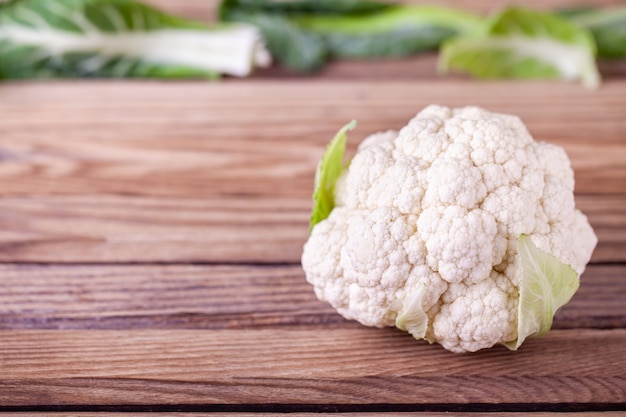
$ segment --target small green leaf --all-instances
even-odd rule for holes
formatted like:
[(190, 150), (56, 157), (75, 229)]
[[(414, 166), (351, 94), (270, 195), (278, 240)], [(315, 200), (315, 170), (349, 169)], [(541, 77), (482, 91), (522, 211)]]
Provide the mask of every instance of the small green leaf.
[(398, 314), (395, 323), (396, 327), (411, 334), (414, 338), (420, 340), (425, 338), (428, 327), (428, 323), (429, 319), (422, 306), (423, 299), (426, 288), (426, 285), (422, 285), (402, 303), (402, 308)]
[(335, 205), (334, 191), (336, 182), (344, 170), (344, 165), (343, 161), (347, 142), (347, 131), (354, 129), (357, 122), (353, 120), (341, 128), (327, 147), (320, 162), (317, 167), (313, 197), (314, 204), (310, 220), (310, 231), (318, 223), (327, 218)]
[(595, 87), (601, 82), (595, 61), (595, 44), (589, 32), (556, 15), (518, 8), (508, 8), (491, 19), (484, 30), (467, 36), (461, 36), (444, 43), (440, 57), (439, 66), (442, 71), (458, 70), (467, 72), (478, 78), (523, 78), (534, 79), (541, 78), (571, 80), (580, 80), (587, 87)]
[(518, 326), (518, 334), (517, 339), (504, 344), (509, 348), (515, 351), (527, 337), (540, 336), (548, 333), (551, 327), (554, 314), (571, 299), (579, 287), (579, 278), (577, 273), (572, 267), (561, 262), (554, 256), (540, 249), (534, 244), (529, 236), (522, 234), (518, 239), (518, 250), (520, 255), (521, 267), (522, 272), (519, 285)]

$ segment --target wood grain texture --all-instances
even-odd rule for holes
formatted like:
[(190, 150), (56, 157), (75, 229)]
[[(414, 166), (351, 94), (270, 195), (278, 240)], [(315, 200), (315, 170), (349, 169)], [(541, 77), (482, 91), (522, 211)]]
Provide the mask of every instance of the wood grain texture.
[[(0, 330), (39, 329), (112, 329), (133, 331), (137, 329), (204, 329), (208, 330), (307, 327), (313, 332), (331, 328), (361, 328), (358, 324), (344, 319), (325, 303), (318, 301), (299, 266), (246, 266), (238, 265), (204, 266), (200, 265), (146, 266), (75, 266), (1, 265), (0, 270), (3, 286), (0, 296)], [(582, 277), (581, 287), (571, 302), (561, 309), (555, 317), (553, 328), (559, 329), (590, 328), (626, 328), (626, 279), (626, 265), (591, 265)]]
[(417, 342), (407, 335), (393, 330), (367, 329), (330, 329), (314, 332), (294, 326), (288, 330), (217, 330), (209, 332), (198, 330), (74, 331), (15, 331), (3, 333), (0, 348), (0, 368), (4, 377), (0, 381), (0, 402), (5, 405), (68, 404), (262, 404), (266, 403), (309, 404), (367, 404), (560, 403), (593, 403), (618, 404), (626, 402), (626, 362), (622, 361), (626, 339), (626, 330), (557, 330), (542, 338), (530, 340), (517, 353), (500, 348), (473, 354), (451, 354), (438, 347)]
[[(401, 80), (414, 81), (421, 79), (433, 79), (439, 77), (446, 80), (467, 79), (471, 77), (460, 74), (453, 74), (439, 75), (438, 70), (438, 53), (424, 53), (414, 56), (390, 59), (362, 60), (351, 59), (331, 61), (314, 74), (300, 74), (275, 65), (268, 68), (256, 69), (251, 78), (255, 80), (288, 79), (317, 79), (351, 81), (356, 79), (378, 81), (397, 81)], [(598, 60), (598, 69), (603, 81), (607, 81), (623, 79), (626, 74), (626, 59), (612, 60)]]
[(38, 84), (19, 84), (2, 86), (0, 132), (2, 136), (0, 179), (3, 183), (0, 195), (79, 194), (110, 193), (153, 196), (200, 197), (228, 194), (310, 196), (313, 171), (324, 147), (337, 129), (351, 119), (359, 120), (359, 127), (351, 135), (351, 149), (367, 135), (376, 131), (400, 128), (423, 107), (435, 103), (453, 106), (480, 105), (492, 110), (520, 115), (537, 140), (546, 140), (564, 146), (572, 159), (579, 193), (626, 193), (626, 184), (621, 179), (626, 177), (626, 120), (622, 117), (626, 110), (626, 81), (607, 82), (599, 91), (589, 91), (577, 85), (554, 83), (485, 83), (461, 81), (368, 82), (296, 81), (288, 83), (251, 81), (208, 83), (131, 83), (127, 82), (53, 83), (45, 85), (45, 95)]
[(107, 195), (88, 195), (84, 196), (61, 196), (30, 198), (17, 198), (9, 197), (0, 199), (0, 261), (51, 262), (214, 262), (223, 263), (246, 262), (271, 263), (298, 262), (307, 233), (310, 199), (294, 199), (287, 197), (251, 197), (231, 196), (204, 198), (153, 198)]
[[(618, 417), (626, 407), (626, 189), (626, 61), (599, 62), (604, 82), (597, 92), (559, 82), (480, 82), (457, 76), (437, 77), (435, 53), (395, 60), (335, 62), (307, 78), (273, 66), (246, 79), (227, 78), (220, 82), (78, 81), (7, 83), (0, 84), (0, 411), (24, 411), (18, 415), (127, 415), (178, 411), (283, 412), (304, 411), (377, 415), (393, 411), (422, 411), (409, 415), (486, 417), (492, 413), (466, 413), (462, 411), (489, 411), (517, 417), (512, 411), (545, 411), (539, 417), (563, 411), (592, 411), (584, 417)], [(473, 104), (521, 116), (536, 139), (557, 143), (566, 148), (576, 172), (576, 200), (598, 233), (599, 243), (577, 294), (555, 317), (554, 330), (546, 337), (527, 340), (517, 353), (499, 347), (474, 354), (452, 354), (394, 329), (371, 329), (346, 320), (316, 299), (298, 263), (306, 237), (314, 170), (325, 145), (340, 125), (355, 118), (360, 124), (350, 135), (350, 152), (368, 133), (403, 126), (418, 110), (431, 103), (457, 106)], [(214, 21), (218, 0), (148, 0), (169, 11), (205, 21)], [(444, 0), (445, 4), (484, 14), (502, 7), (508, 0)], [(535, 0), (524, 5), (548, 10), (571, 4), (571, 0)], [(598, 5), (622, 4), (617, 0), (591, 0)]]
[[(231, 196), (196, 198), (174, 198), (87, 194), (0, 198), (0, 262), (155, 262), (274, 263), (299, 263), (303, 245), (307, 238), (311, 201), (308, 195), (295, 198), (284, 196)], [(600, 241), (592, 257), (592, 262), (617, 262), (626, 260), (626, 195), (577, 195), (577, 206), (586, 213)]]
[[(459, 416), (484, 417), (493, 417), (495, 413), (483, 412), (472, 412), (471, 414), (466, 412), (429, 412), (387, 412), (383, 414), (387, 417), (455, 417)], [(43, 413), (33, 412), (18, 412), (4, 413), (0, 412), (0, 416), (6, 417), (19, 416), (39, 417), (43, 416), (60, 417), (98, 417), (102, 416), (103, 412), (74, 412), (70, 413), (50, 412)], [(588, 411), (584, 412), (559, 412), (559, 417), (623, 417), (626, 412), (614, 411)], [(158, 417), (181, 417), (185, 416), (196, 417), (201, 417), (214, 416), (216, 413), (190, 412), (158, 412)], [(278, 413), (259, 412), (257, 413), (235, 412), (229, 412), (228, 417), (263, 417), (274, 416)], [(328, 410), (327, 412), (290, 412), (290, 417), (318, 417), (331, 414)], [(342, 412), (341, 417), (374, 416), (382, 415), (380, 412), (372, 412), (352, 413)], [(529, 413), (513, 412), (499, 412), (497, 416), (510, 417), (526, 417)], [(555, 413), (543, 412), (533, 412), (533, 417), (553, 417)], [(127, 417), (129, 413), (116, 413), (105, 413), (109, 417)]]
[(314, 170), (323, 148), (337, 127), (354, 117), (361, 122), (351, 138), (351, 150), (368, 133), (402, 126), (417, 110), (432, 102), (456, 106), (472, 103), (522, 116), (536, 138), (563, 145), (570, 155), (576, 174), (579, 207), (587, 213), (600, 238), (593, 262), (621, 262), (626, 254), (626, 212), (624, 206), (626, 167), (626, 81), (607, 83), (600, 91), (590, 92), (579, 86), (549, 83), (391, 82), (378, 83), (317, 81), (284, 83), (255, 81), (217, 84), (177, 83), (171, 84), (118, 82), (19, 84), (3, 86), (0, 102), (0, 182), (0, 260), (10, 262), (297, 262), (306, 237)]

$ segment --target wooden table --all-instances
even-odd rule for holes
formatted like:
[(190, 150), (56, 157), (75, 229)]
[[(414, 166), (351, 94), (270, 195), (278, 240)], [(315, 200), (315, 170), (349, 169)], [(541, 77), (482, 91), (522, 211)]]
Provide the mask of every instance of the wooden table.
[[(377, 63), (339, 63), (312, 77), (298, 77), (273, 69), (244, 80), (228, 79), (218, 82), (87, 81), (5, 83), (0, 86), (0, 411), (33, 413), (148, 412), (413, 412), (420, 416), (440, 413), (542, 411), (617, 415), (626, 408), (626, 76), (624, 62), (601, 64), (605, 81), (598, 91), (559, 82), (479, 82), (456, 77), (436, 77), (434, 55)], [(536, 138), (565, 146), (576, 173), (576, 199), (597, 232), (599, 243), (574, 299), (557, 314), (551, 334), (527, 341), (517, 353), (501, 347), (472, 354), (451, 354), (437, 345), (422, 343), (395, 329), (370, 329), (345, 320), (315, 297), (301, 270), (300, 255), (307, 233), (314, 169), (324, 147), (337, 128), (354, 117), (360, 124), (350, 136), (350, 150), (370, 132), (399, 127), (430, 102), (454, 106), (473, 104), (520, 115)], [(158, 3), (189, 15), (199, 5), (189, 0)]]

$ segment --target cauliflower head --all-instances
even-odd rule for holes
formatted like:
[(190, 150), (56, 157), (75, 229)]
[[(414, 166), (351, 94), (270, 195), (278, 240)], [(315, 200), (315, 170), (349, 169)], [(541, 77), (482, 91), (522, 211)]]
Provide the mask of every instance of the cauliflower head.
[[(550, 328), (554, 312), (569, 300), (578, 287), (578, 280), (591, 256), (597, 239), (585, 216), (575, 208), (573, 171), (565, 151), (554, 145), (533, 140), (522, 121), (516, 116), (495, 113), (476, 107), (454, 109), (433, 105), (419, 112), (403, 129), (372, 134), (363, 141), (348, 166), (341, 165), (348, 126), (340, 132), (331, 145), (340, 150), (339, 165), (318, 168), (317, 187), (326, 181), (326, 214), (316, 219), (302, 256), (303, 269), (318, 298), (328, 302), (343, 316), (369, 326), (395, 326), (410, 333), (416, 338), (438, 343), (454, 352), (474, 351), (500, 344), (516, 350), (526, 337), (546, 333)], [(325, 171), (334, 171), (329, 179), (319, 177)], [(314, 197), (319, 200), (324, 191), (318, 189)]]

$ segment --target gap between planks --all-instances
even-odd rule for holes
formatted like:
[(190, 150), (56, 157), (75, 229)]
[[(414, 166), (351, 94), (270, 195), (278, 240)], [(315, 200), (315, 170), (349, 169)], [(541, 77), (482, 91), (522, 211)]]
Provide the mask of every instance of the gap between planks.
[(572, 417), (624, 417), (626, 412), (609, 410), (626, 410), (626, 404), (578, 403), (556, 404), (549, 403), (519, 404), (502, 403), (494, 404), (296, 404), (274, 403), (272, 404), (165, 404), (125, 405), (76, 405), (0, 406), (0, 416), (64, 416), (81, 417), (101, 416), (104, 412), (108, 416), (144, 416), (154, 414), (172, 416), (205, 416), (217, 413), (222, 416), (227, 413), (245, 417), (274, 416), (287, 413), (296, 417), (311, 417), (331, 415), (352, 416), (379, 416), (382, 412), (386, 416), (396, 417), (407, 416), (430, 417), (491, 417), (497, 412), (497, 416), (512, 417), (527, 416), (530, 411), (535, 416), (554, 416), (557, 412), (559, 416)]

